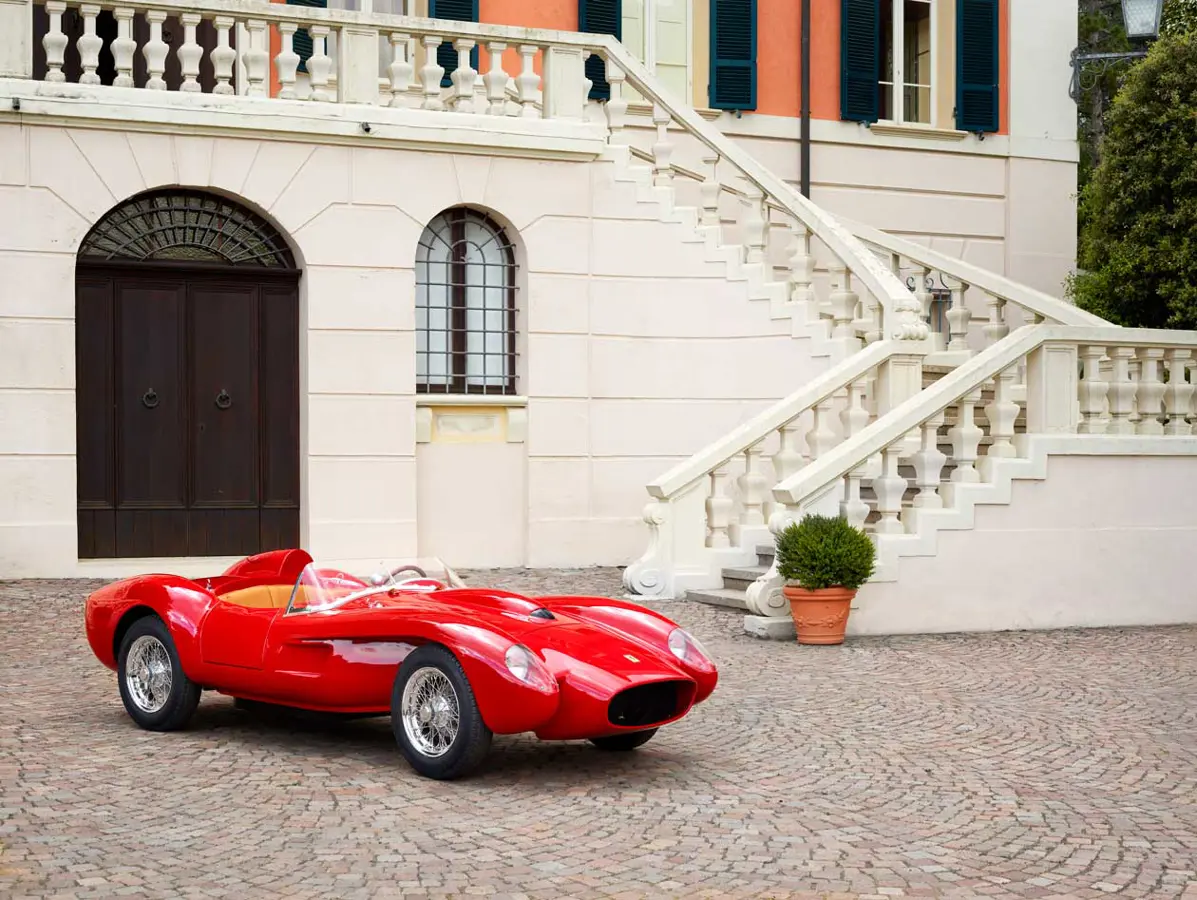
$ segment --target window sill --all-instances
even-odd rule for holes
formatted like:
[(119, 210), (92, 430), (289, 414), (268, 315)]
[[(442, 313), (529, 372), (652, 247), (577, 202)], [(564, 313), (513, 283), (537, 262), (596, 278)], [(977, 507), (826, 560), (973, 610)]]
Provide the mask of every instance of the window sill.
[(880, 121), (871, 124), (869, 128), (871, 132), (883, 135), (905, 137), (920, 137), (933, 140), (948, 141), (961, 141), (969, 136), (970, 132), (954, 129), (943, 129), (921, 124), (897, 123)]
[(421, 394), (416, 397), (416, 443), (525, 443), (527, 431), (527, 397), (508, 395)]

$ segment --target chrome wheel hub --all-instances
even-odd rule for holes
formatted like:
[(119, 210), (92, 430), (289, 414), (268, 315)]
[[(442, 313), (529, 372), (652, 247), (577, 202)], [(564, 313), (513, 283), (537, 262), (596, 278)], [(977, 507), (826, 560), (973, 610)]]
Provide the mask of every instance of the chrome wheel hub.
[(408, 739), (418, 752), (427, 757), (439, 757), (450, 749), (457, 737), (460, 726), (460, 709), (457, 696), (452, 684), (444, 673), (434, 667), (423, 667), (412, 674), (404, 688), (401, 703), (401, 713), (404, 731)]
[(156, 713), (164, 707), (170, 695), (173, 679), (170, 657), (163, 642), (153, 635), (143, 635), (135, 640), (126, 658), (125, 679), (128, 694), (138, 708), (145, 713)]

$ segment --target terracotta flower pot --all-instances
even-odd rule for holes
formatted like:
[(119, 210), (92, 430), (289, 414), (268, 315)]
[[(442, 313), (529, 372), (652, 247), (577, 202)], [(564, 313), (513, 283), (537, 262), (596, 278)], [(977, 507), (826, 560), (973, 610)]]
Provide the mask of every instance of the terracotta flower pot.
[(807, 590), (799, 586), (783, 586), (783, 594), (789, 601), (799, 644), (832, 645), (843, 643), (851, 605), (857, 591), (841, 587), (816, 590)]

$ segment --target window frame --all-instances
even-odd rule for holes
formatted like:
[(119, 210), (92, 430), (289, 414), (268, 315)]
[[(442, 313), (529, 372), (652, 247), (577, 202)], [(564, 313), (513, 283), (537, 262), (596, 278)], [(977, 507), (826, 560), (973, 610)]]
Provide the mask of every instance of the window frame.
[[(485, 212), (470, 207), (455, 206), (438, 213), (424, 229), (417, 252), (417, 271), (423, 248), (434, 246), (424, 238), (431, 231), (434, 240), (445, 240), (433, 226), (444, 217), (449, 227), (449, 284), (436, 283), (446, 288), (448, 299), (447, 328), (432, 330), (428, 316), (422, 331), (430, 338), (433, 333), (445, 333), (447, 338), (448, 371), (443, 384), (430, 382), (433, 376), (429, 370), (422, 376), (416, 371), (416, 393), (430, 395), (517, 396), (517, 262), (514, 245), (504, 227)], [(507, 362), (503, 384), (470, 384), (468, 370), (470, 357), (469, 346), (470, 336), (476, 334), (482, 336), (485, 345), (486, 328), (470, 329), (468, 325), (469, 306), (467, 292), (470, 285), (467, 277), (468, 265), (465, 226), (472, 219), (486, 228), (494, 236), (497, 249), (503, 256), (504, 285), (499, 288), (505, 295), (503, 312), (505, 345), (501, 355)], [(424, 287), (426, 316), (431, 309), (427, 302), (427, 290), (433, 282), (429, 279), (422, 286), (417, 273), (416, 289), (418, 310), (420, 287)], [(483, 380), (494, 378), (485, 372), (487, 353), (483, 350)], [(431, 362), (433, 352), (426, 346), (424, 352), (427, 363)], [(430, 263), (424, 258), (426, 277)], [(484, 303), (482, 313), (485, 324), (486, 308)]]
[[(907, 86), (915, 86), (917, 90), (921, 85), (907, 85), (905, 68), (905, 0), (879, 0), (879, 6), (889, 3), (892, 16), (891, 39), (888, 49), (885, 45), (883, 28), (881, 36), (881, 55), (878, 61), (878, 123), (915, 127), (934, 128), (939, 126), (938, 77), (940, 27), (939, 29), (940, 4), (944, 0), (913, 0), (927, 4), (930, 22), (930, 50), (928, 90), (929, 122), (907, 121), (905, 114), (905, 90)], [(885, 57), (888, 52), (893, 58), (892, 80), (889, 84), (891, 118), (882, 118), (881, 92), (887, 84), (884, 78)]]
[[(657, 75), (658, 23), (658, 0), (641, 0), (641, 36), (644, 57), (640, 60), (653, 75)], [(695, 0), (682, 0), (686, 13), (686, 25), (685, 96), (678, 99), (686, 100), (694, 95), (694, 8)], [(623, 12), (621, 7), (621, 30), (624, 23)], [(621, 34), (620, 41), (624, 42)]]

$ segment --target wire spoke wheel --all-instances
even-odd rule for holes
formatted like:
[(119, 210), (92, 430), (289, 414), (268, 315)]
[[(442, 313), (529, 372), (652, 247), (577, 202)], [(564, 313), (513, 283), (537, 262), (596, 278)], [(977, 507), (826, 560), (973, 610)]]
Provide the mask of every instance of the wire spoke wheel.
[(444, 755), (453, 745), (459, 733), (461, 713), (457, 694), (450, 680), (440, 669), (428, 666), (415, 671), (404, 686), (401, 703), (401, 716), (405, 733), (414, 748), (424, 756), (435, 758)]
[(165, 645), (155, 636), (146, 634), (139, 637), (135, 640), (129, 650), (125, 667), (125, 680), (129, 695), (138, 708), (147, 713), (157, 713), (165, 706), (170, 697), (173, 680), (171, 660)]

